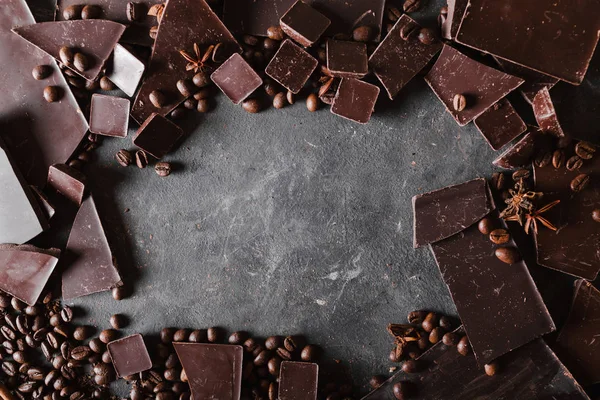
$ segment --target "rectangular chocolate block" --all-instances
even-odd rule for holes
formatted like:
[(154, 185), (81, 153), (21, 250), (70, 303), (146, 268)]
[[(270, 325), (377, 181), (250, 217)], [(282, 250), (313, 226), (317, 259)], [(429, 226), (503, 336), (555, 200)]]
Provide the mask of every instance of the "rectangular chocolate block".
[(119, 377), (123, 377), (139, 373), (148, 370), (152, 368), (152, 362), (141, 334), (135, 334), (111, 342), (107, 344), (107, 349), (109, 353), (116, 372)]
[(331, 23), (329, 19), (306, 3), (301, 0), (297, 0), (280, 19), (280, 25), (283, 31), (293, 40), (305, 47), (310, 47), (319, 40)]
[(297, 362), (283, 361), (281, 365), (279, 377), (279, 400), (316, 400), (318, 387), (318, 365), (314, 363)]
[(140, 126), (133, 141), (134, 144), (156, 158), (159, 159), (166, 155), (183, 135), (182, 129), (166, 118), (159, 114), (154, 113)]
[(494, 150), (498, 150), (528, 129), (525, 123), (508, 100), (503, 98), (474, 120), (474, 123), (489, 144)]
[(503, 1), (489, 0), (471, 0), (456, 37), (457, 42), (571, 83), (578, 84), (582, 82), (598, 41), (600, 28), (600, 16), (597, 0), (581, 0), (575, 5), (570, 0), (561, 0), (550, 2), (546, 0), (507, 0)]
[[(555, 330), (555, 326), (524, 261), (520, 260), (511, 264), (504, 263), (494, 254), (497, 247), (506, 247), (518, 250), (513, 240), (503, 245), (495, 245), (488, 236), (481, 233), (475, 224), (463, 231), (442, 241), (430, 245), (443, 278), (449, 290), (467, 334), (477, 361), (481, 366), (531, 341)], [(506, 224), (502, 220), (491, 214), (495, 227), (506, 229)], [(459, 208), (455, 212), (463, 212)]]
[(126, 137), (128, 131), (129, 113), (130, 101), (127, 99), (99, 94), (93, 94), (91, 101), (89, 129), (93, 133), (101, 135), (117, 137)]
[(447, 15), (441, 26), (442, 36), (446, 39), (450, 40), (454, 39), (457, 33), (469, 1), (467, 0), (447, 0)]
[(174, 347), (190, 384), (191, 393), (194, 398), (203, 399), (236, 400), (240, 399), (241, 388), (243, 353), (243, 347), (235, 345), (226, 345), (191, 343), (173, 343)]
[(78, 206), (82, 203), (84, 197), (86, 186), (86, 177), (79, 171), (64, 164), (57, 164), (49, 167), (48, 179), (47, 186), (58, 193), (59, 193), (72, 203)]
[[(400, 90), (422, 70), (442, 48), (442, 43), (438, 40), (430, 44), (424, 44), (418, 38), (418, 33), (421, 28), (412, 18), (405, 14), (403, 14), (374, 52), (369, 59), (369, 65), (386, 90), (389, 97), (393, 100)], [(413, 31), (405, 41), (401, 36), (400, 31)]]
[(302, 88), (318, 65), (318, 61), (308, 53), (290, 40), (286, 39), (281, 45), (279, 49), (266, 68), (264, 72), (294, 94), (298, 93)]
[(548, 139), (544, 135), (539, 128), (530, 126), (527, 133), (516, 143), (507, 149), (491, 163), (496, 166), (506, 169), (515, 169), (529, 167), (533, 161), (534, 157), (541, 151), (547, 148), (549, 144)]
[(379, 87), (366, 82), (354, 79), (343, 78), (339, 85), (337, 92), (333, 100), (331, 108), (332, 113), (355, 122), (364, 124), (369, 122), (371, 116), (380, 91)]
[(216, 70), (211, 74), (211, 79), (219, 88), (234, 104), (238, 104), (245, 99), (261, 86), (263, 81), (250, 65), (245, 61), (241, 55), (235, 53)]
[(332, 76), (344, 78), (352, 78), (359, 79), (365, 76), (368, 72), (368, 66), (367, 49), (366, 44), (357, 42), (333, 40), (329, 39), (326, 44), (327, 62), (327, 67)]
[(549, 76), (520, 65), (511, 62), (500, 58), (494, 57), (495, 60), (502, 69), (502, 70), (511, 75), (524, 79), (525, 81), (518, 89), (528, 103), (532, 103), (534, 98), (538, 91), (544, 88), (551, 89), (558, 81), (558, 79)]
[(120, 89), (129, 97), (133, 97), (139, 84), (142, 79), (145, 68), (144, 63), (128, 50), (120, 44), (117, 44), (114, 49), (113, 56), (108, 62), (106, 76)]
[(483, 177), (471, 181), (423, 194), (417, 195), (412, 198), (414, 227), (414, 238), (413, 242), (415, 248), (442, 240), (458, 233), (476, 223), (495, 209), (487, 183)]

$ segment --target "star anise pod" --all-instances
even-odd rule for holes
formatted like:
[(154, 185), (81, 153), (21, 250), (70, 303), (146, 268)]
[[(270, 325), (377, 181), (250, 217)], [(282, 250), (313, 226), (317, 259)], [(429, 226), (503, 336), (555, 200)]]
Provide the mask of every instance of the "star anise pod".
[[(544, 226), (554, 231), (557, 231), (557, 228), (550, 221), (540, 215), (549, 210), (555, 206), (560, 203), (560, 200), (556, 200), (539, 209), (525, 215), (526, 221), (524, 227), (525, 233), (529, 234), (530, 227), (533, 226), (533, 231), (536, 235), (538, 232), (538, 227), (537, 222), (539, 222)], [(516, 215), (505, 219), (508, 221), (518, 221), (518, 217)]]
[(527, 191), (522, 180), (519, 180), (515, 185), (514, 189), (509, 189), (510, 197), (504, 201), (508, 206), (500, 213), (500, 217), (506, 220), (510, 219), (519, 222), (522, 226), (525, 222), (526, 214), (534, 211), (535, 209), (534, 201), (544, 195), (540, 192)]
[(411, 325), (401, 324), (389, 324), (387, 328), (388, 333), (394, 337), (396, 343), (400, 345), (405, 345), (406, 343), (419, 340), (421, 336), (417, 329)]
[(207, 48), (205, 52), (201, 54), (199, 46), (194, 42), (194, 55), (191, 54), (184, 50), (180, 50), (179, 53), (189, 62), (186, 66), (186, 71), (194, 71), (194, 73), (201, 71), (205, 71), (210, 68), (208, 63), (215, 48), (215, 46), (211, 45)]

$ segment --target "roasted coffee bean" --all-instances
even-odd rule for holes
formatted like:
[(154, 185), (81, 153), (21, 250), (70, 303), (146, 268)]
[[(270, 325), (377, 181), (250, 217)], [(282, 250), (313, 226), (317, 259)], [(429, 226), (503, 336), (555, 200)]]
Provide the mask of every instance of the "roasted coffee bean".
[(289, 104), (292, 105), (294, 104), (296, 100), (295, 98), (295, 94), (292, 92), (288, 90), (286, 94), (286, 99)]
[(59, 58), (62, 63), (68, 66), (69, 66), (73, 63), (74, 59), (74, 53), (72, 49), (70, 47), (66, 46), (62, 46), (59, 50)]
[(505, 229), (494, 229), (489, 235), (490, 240), (495, 244), (505, 244), (509, 242), (510, 240), (510, 236), (509, 232)]
[(318, 359), (318, 358), (320, 354), (320, 350), (316, 345), (308, 344), (303, 348), (301, 352), (300, 357), (302, 361), (311, 362), (313, 362)]
[(16, 363), (12, 361), (4, 361), (2, 364), (2, 371), (8, 376), (15, 376), (18, 372), (18, 367)]
[(21, 337), (15, 341), (16, 345), (18, 351), (25, 351), (28, 347), (24, 339), (24, 338)]
[(113, 299), (118, 301), (122, 300), (127, 297), (128, 293), (127, 288), (124, 286), (120, 286), (112, 289), (111, 292)]
[(457, 345), (460, 339), (458, 335), (456, 333), (452, 332), (447, 332), (442, 338), (442, 342), (447, 346), (453, 346)]
[(99, 339), (104, 343), (106, 344), (117, 339), (119, 337), (119, 333), (117, 330), (113, 329), (104, 329), (106, 330), (101, 331), (99, 335)]
[(195, 110), (197, 107), (197, 100), (193, 98), (188, 98), (190, 99), (186, 99), (183, 104), (184, 108), (190, 110)]
[(277, 400), (278, 392), (278, 383), (276, 382), (271, 382), (269, 386), (268, 393), (268, 400)]
[(33, 381), (28, 381), (23, 383), (18, 387), (18, 391), (24, 393), (31, 393), (39, 386), (38, 383), (37, 383)]
[(80, 19), (81, 17), (81, 6), (79, 5), (73, 5), (66, 7), (63, 11), (63, 18), (66, 20), (71, 20)]
[(403, 7), (404, 12), (409, 13), (410, 13), (418, 11), (421, 6), (421, 0), (405, 0)]
[(451, 331), (452, 329), (452, 321), (449, 317), (445, 316), (441, 316), (439, 322), (439, 326), (447, 331)]
[(428, 348), (430, 343), (429, 340), (429, 338), (425, 336), (423, 336), (418, 340), (417, 341), (417, 346), (420, 350), (424, 350)]
[(548, 166), (552, 162), (553, 154), (552, 152), (548, 151), (543, 151), (539, 153), (538, 153), (534, 160), (534, 164), (538, 167), (542, 168)]
[(552, 161), (554, 168), (558, 169), (562, 167), (564, 165), (565, 161), (565, 154), (563, 150), (559, 149), (558, 149), (553, 152)]
[(96, 19), (100, 17), (102, 12), (101, 8), (99, 6), (93, 5), (87, 5), (85, 6), (84, 6), (81, 12), (81, 18), (84, 19)]
[(167, 103), (167, 99), (165, 95), (162, 91), (155, 89), (150, 93), (149, 98), (150, 102), (152, 103), (154, 107), (159, 108), (160, 108), (164, 107)]
[(68, 306), (64, 306), (60, 313), (60, 315), (63, 321), (66, 322), (71, 322), (73, 318), (73, 310)]
[[(263, 350), (255, 357), (254, 361), (254, 365), (259, 366), (263, 366), (267, 364), (269, 359), (271, 358), (271, 352), (267, 350)], [(281, 356), (284, 360), (287, 358), (282, 357)], [(279, 355), (279, 353), (277, 350), (277, 354)]]
[(355, 28), (352, 33), (352, 38), (354, 41), (366, 43), (372, 41), (374, 38), (374, 29), (370, 26), (366, 25), (362, 25)]
[(429, 45), (437, 42), (438, 40), (436, 33), (431, 29), (427, 28), (421, 28), (418, 35), (418, 39), (422, 44)]
[(104, 91), (111, 91), (115, 89), (115, 85), (114, 84), (107, 76), (102, 76), (104, 77), (101, 77), (99, 82), (100, 88), (101, 89)]
[(189, 336), (190, 332), (188, 329), (179, 329), (174, 333), (173, 340), (175, 342), (184, 342), (188, 341)]
[(217, 327), (212, 327), (207, 330), (207, 338), (210, 343), (217, 343), (222, 341), (224, 336), (224, 333), (222, 329)]
[(155, 171), (159, 176), (164, 177), (168, 176), (171, 174), (172, 168), (171, 164), (167, 162), (158, 162), (155, 166)]
[(65, 324), (59, 324), (58, 326), (54, 327), (53, 331), (66, 338), (68, 338), (70, 335), (71, 328), (69, 325)]
[(312, 93), (310, 94), (309, 94), (306, 100), (306, 106), (309, 112), (315, 112), (319, 109), (319, 105), (320, 101), (319, 98), (316, 93)]
[(199, 329), (191, 332), (189, 336), (189, 340), (190, 342), (199, 343), (203, 343), (207, 341), (208, 339), (207, 334), (207, 330), (205, 329)]
[(59, 338), (59, 335), (54, 332), (50, 331), (46, 336), (47, 341), (53, 349), (58, 349), (60, 348), (62, 343), (62, 339)]
[(8, 354), (13, 354), (17, 349), (15, 342), (6, 340), (2, 344), (4, 351)]
[(413, 360), (408, 360), (403, 363), (403, 364), (401, 368), (403, 372), (408, 373), (414, 373), (418, 371), (418, 365), (417, 361)]
[(177, 88), (181, 94), (181, 95), (185, 97), (189, 97), (193, 95), (197, 89), (195, 85), (191, 80), (187, 79), (180, 79), (182, 80), (178, 80), (176, 84)]
[(425, 318), (428, 314), (428, 311), (418, 310), (416, 311), (412, 311), (408, 313), (407, 319), (410, 325), (411, 324), (421, 324)]
[(148, 165), (148, 157), (146, 152), (142, 150), (138, 150), (135, 154), (136, 164), (138, 168), (143, 169)]
[(16, 323), (17, 329), (20, 333), (25, 334), (29, 333), (29, 332), (31, 328), (31, 318), (26, 315), (20, 314), (16, 319)]
[(93, 370), (94, 374), (99, 375), (105, 375), (109, 374), (110, 370), (110, 368), (108, 364), (100, 363), (93, 365)]
[(25, 341), (28, 346), (32, 348), (35, 348), (39, 346), (39, 342), (35, 341), (35, 340), (31, 334), (27, 334), (25, 337)]
[(177, 367), (180, 363), (178, 358), (176, 354), (175, 353), (171, 353), (166, 359), (164, 364), (165, 368), (170, 369), (168, 368), (173, 368)]
[(143, 14), (143, 5), (139, 3), (135, 2), (128, 2), (126, 8), (126, 15), (128, 20), (134, 22), (132, 21), (137, 21), (141, 19)]
[(86, 85), (86, 80), (80, 77), (76, 76), (74, 77), (67, 77), (67, 82), (68, 82), (70, 86), (81, 89), (84, 89)]
[(483, 234), (486, 235), (490, 234), (494, 227), (494, 224), (490, 217), (486, 217), (479, 221), (478, 226), (479, 231)]
[(507, 264), (514, 264), (520, 260), (520, 256), (518, 250), (514, 247), (500, 247), (495, 250), (495, 254), (498, 259), (503, 262)]
[(431, 332), (434, 328), (438, 326), (439, 319), (437, 314), (432, 312), (429, 312), (425, 318), (422, 323), (422, 327), (427, 333)]
[(522, 180), (528, 180), (531, 176), (531, 171), (527, 169), (519, 169), (521, 170), (517, 170), (512, 174), (512, 178), (514, 182), (518, 182)]
[(110, 325), (115, 329), (120, 329), (124, 328), (127, 324), (127, 319), (124, 315), (120, 314), (115, 314), (110, 317)]
[(53, 357), (51, 361), (52, 366), (56, 369), (60, 369), (61, 367), (67, 363), (67, 362), (63, 356), (61, 355), (57, 355)]
[(61, 390), (67, 386), (67, 382), (64, 377), (60, 376), (54, 381), (53, 386), (55, 390)]
[(590, 178), (588, 174), (579, 174), (571, 181), (570, 185), (570, 189), (574, 192), (579, 192), (583, 190), (588, 186), (590, 179)]
[(429, 337), (429, 341), (431, 344), (435, 344), (439, 342), (442, 338), (442, 337), (445, 333), (444, 329), (440, 327), (436, 327), (430, 332)]
[(496, 374), (498, 371), (498, 365), (496, 361), (494, 361), (492, 362), (484, 365), (484, 368), (485, 372), (488, 376), (492, 376)]
[(33, 339), (39, 342), (44, 341), (49, 331), (49, 329), (45, 327), (34, 332), (33, 337)]
[(23, 311), (27, 306), (28, 305), (15, 297), (14, 296), (11, 300), (11, 305), (14, 310), (19, 311)]
[[(280, 43), (280, 42), (269, 38), (265, 38), (263, 42), (263, 49), (266, 51), (274, 51), (279, 47)], [(257, 55), (260, 55), (260, 57), (264, 57), (263, 53), (259, 52), (254, 52), (254, 58), (256, 62)]]
[(20, 351), (16, 351), (12, 354), (13, 360), (20, 364), (25, 364), (23, 363), (27, 362), (28, 357), (27, 356), (24, 352), (19, 350)]
[(281, 363), (282, 362), (281, 358), (277, 357), (273, 357), (268, 361), (267, 365), (269, 373), (274, 376), (278, 377), (279, 375)]
[(163, 328), (160, 332), (159, 336), (162, 343), (168, 344), (173, 342), (174, 335), (177, 329), (173, 328)]
[(42, 80), (47, 78), (51, 75), (53, 71), (51, 67), (48, 65), (37, 65), (39, 66), (34, 67), (32, 71), (32, 74), (35, 80)]
[(78, 361), (86, 359), (93, 353), (89, 347), (90, 346), (82, 345), (84, 346), (79, 346), (72, 349), (71, 354), (71, 358)]
[(128, 150), (122, 149), (116, 153), (115, 158), (120, 165), (124, 167), (126, 167), (132, 164), (134, 159), (133, 158), (132, 154)]
[(168, 391), (161, 391), (163, 392), (158, 392), (156, 395), (155, 400), (175, 400), (175, 396), (172, 392)]
[(77, 376), (77, 375), (73, 368), (72, 368), (67, 365), (63, 365), (61, 368), (61, 374), (65, 379), (70, 380), (74, 380)]
[(75, 391), (69, 396), (69, 400), (84, 400), (86, 397), (84, 392), (79, 391)]
[(211, 81), (207, 73), (203, 72), (199, 72), (194, 75), (192, 79), (192, 83), (197, 87), (199, 88), (203, 88), (210, 84)]
[(276, 95), (278, 92), (279, 87), (278, 86), (277, 84), (269, 80), (270, 81), (266, 81), (263, 86), (264, 89), (266, 94), (272, 97)]
[(52, 327), (55, 327), (61, 324), (62, 322), (62, 318), (61, 320), (60, 314), (55, 314), (51, 316), (49, 322)]
[(10, 305), (11, 300), (9, 296), (5, 295), (0, 293), (0, 308), (4, 309), (5, 308), (9, 307)]
[(170, 115), (171, 119), (176, 120), (180, 120), (182, 119), (187, 115), (186, 108), (182, 107), (178, 107), (171, 111)]
[(79, 341), (83, 341), (89, 337), (92, 331), (92, 328), (87, 326), (78, 326), (74, 329), (73, 334), (73, 338)]
[(259, 100), (255, 98), (250, 98), (252, 99), (247, 99), (242, 102), (242, 107), (246, 112), (251, 113), (256, 113), (260, 112), (261, 108), (260, 102)]
[(16, 335), (15, 331), (8, 326), (5, 325), (1, 327), (0, 330), (3, 336), (8, 340), (14, 340), (16, 339)]
[(283, 337), (279, 336), (269, 336), (265, 341), (265, 348), (268, 350), (275, 350), (280, 347), (284, 346), (284, 341)]
[(246, 351), (252, 353), (259, 345), (256, 339), (255, 339), (251, 337), (244, 342), (243, 346)]
[(44, 372), (41, 368), (37, 367), (29, 367), (26, 372), (28, 378), (34, 381), (43, 381), (45, 377), (45, 373)]
[(168, 381), (175, 381), (179, 379), (180, 375), (180, 371), (176, 369), (172, 368), (170, 369), (166, 369), (164, 372), (164, 378)]
[(86, 360), (79, 360), (71, 359), (67, 361), (66, 365), (72, 368), (77, 368), (81, 367), (86, 364)]
[(387, 378), (381, 375), (375, 375), (370, 378), (369, 383), (372, 389), (375, 389), (381, 386), (387, 379)]
[(585, 160), (587, 160), (591, 159), (596, 151), (596, 147), (593, 145), (589, 143), (584, 141), (581, 141), (576, 144), (575, 149), (576, 154), (580, 157)]
[(86, 71), (89, 67), (89, 59), (84, 54), (80, 53), (75, 53), (74, 55), (73, 62), (73, 66), (79, 71)]
[(60, 350), (61, 354), (64, 358), (65, 359), (69, 359), (71, 356), (71, 352), (73, 348), (73, 347), (69, 341), (64, 341), (60, 346)]
[(408, 382), (398, 382), (394, 384), (392, 388), (392, 392), (394, 396), (397, 400), (405, 400), (409, 398), (410, 396), (410, 392), (409, 387), (410, 389), (410, 383)]
[(209, 99), (201, 99), (200, 101), (199, 99), (196, 108), (196, 110), (201, 113), (205, 113), (210, 111), (211, 107), (211, 103), (210, 103)]
[(234, 345), (240, 345), (245, 341), (248, 336), (247, 332), (237, 331), (231, 334), (228, 339), (228, 343)]
[(154, 40), (156, 39), (158, 31), (158, 26), (152, 26), (149, 31), (149, 37)]
[(284, 107), (288, 104), (286, 97), (286, 94), (283, 92), (278, 92), (273, 99), (273, 107), (277, 109), (280, 109)]
[(283, 31), (280, 26), (272, 26), (267, 29), (267, 34), (268, 38), (273, 39), (271, 40), (282, 41), (285, 37), (285, 35)]
[(91, 81), (87, 80), (85, 82), (85, 86), (84, 86), (86, 90), (91, 91), (93, 92), (97, 90), (99, 86), (99, 81), (100, 80), (96, 79)]
[(566, 165), (567, 170), (572, 171), (579, 169), (583, 166), (583, 161), (579, 156), (575, 155), (573, 156), (567, 160)]
[(55, 370), (51, 370), (45, 377), (44, 380), (44, 384), (49, 387), (53, 386), (55, 381), (57, 380), (60, 375), (60, 373), (58, 370), (54, 369)]
[(600, 224), (600, 209), (594, 209), (592, 212), (592, 218), (595, 222), (599, 222)]
[(108, 351), (104, 351), (102, 354), (102, 362), (108, 364), (112, 363), (112, 359), (109, 352)]
[(465, 109), (467, 105), (467, 101), (466, 97), (462, 94), (455, 94), (453, 98), (453, 108), (456, 112), (460, 112), (464, 110)]
[(259, 40), (257, 37), (250, 35), (243, 35), (242, 39), (243, 43), (249, 46), (256, 46), (258, 43), (259, 45)]
[(52, 103), (60, 100), (62, 96), (62, 90), (60, 87), (56, 86), (48, 86), (44, 88), (43, 92), (43, 96), (45, 100), (49, 103)]

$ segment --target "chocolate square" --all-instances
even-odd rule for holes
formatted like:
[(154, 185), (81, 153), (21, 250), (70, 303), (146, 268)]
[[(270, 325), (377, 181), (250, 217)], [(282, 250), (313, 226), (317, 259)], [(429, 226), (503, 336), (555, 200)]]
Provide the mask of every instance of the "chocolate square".
[(305, 3), (301, 0), (297, 0), (280, 19), (280, 25), (283, 31), (291, 38), (305, 47), (309, 47), (319, 40), (331, 23), (329, 19), (309, 5)]
[(340, 83), (331, 108), (331, 112), (336, 115), (343, 117), (352, 121), (364, 124), (368, 122), (372, 114), (380, 91), (379, 87), (359, 80), (344, 78)]
[(145, 69), (144, 63), (128, 50), (120, 44), (117, 44), (114, 49), (112, 58), (108, 69), (106, 75), (115, 85), (130, 97), (133, 97), (138, 86), (143, 76)]
[(357, 42), (333, 40), (329, 39), (326, 44), (327, 60), (327, 67), (332, 76), (344, 78), (354, 78), (358, 79), (364, 77), (368, 72), (368, 61), (366, 44)]
[(261, 86), (263, 81), (250, 65), (245, 61), (241, 55), (235, 53), (216, 70), (211, 74), (211, 79), (219, 88), (234, 104), (238, 104), (245, 99), (257, 89)]
[(298, 93), (302, 88), (318, 65), (318, 61), (308, 53), (288, 39), (283, 42), (264, 72), (294, 94)]
[(539, 128), (530, 126), (527, 133), (516, 143), (508, 148), (502, 153), (492, 162), (495, 166), (507, 169), (515, 169), (529, 167), (533, 161), (533, 158), (541, 151), (549, 147), (548, 137), (543, 134)]
[(133, 141), (134, 144), (156, 158), (159, 159), (165, 156), (182, 136), (183, 132), (181, 128), (166, 118), (159, 114), (153, 113), (139, 128)]
[(129, 113), (130, 101), (127, 99), (99, 94), (93, 94), (91, 100), (89, 129), (93, 133), (101, 135), (119, 137), (126, 137), (128, 131)]
[(474, 120), (475, 125), (493, 149), (498, 150), (521, 134), (527, 130), (527, 126), (508, 100), (504, 98), (490, 108)]
[(143, 338), (141, 334), (135, 334), (111, 342), (107, 344), (107, 349), (109, 353), (116, 372), (119, 377), (123, 377), (139, 373), (148, 370), (152, 368), (152, 362), (149, 355)]
[(318, 378), (318, 365), (314, 363), (284, 361), (281, 364), (279, 378), (279, 400), (317, 400)]

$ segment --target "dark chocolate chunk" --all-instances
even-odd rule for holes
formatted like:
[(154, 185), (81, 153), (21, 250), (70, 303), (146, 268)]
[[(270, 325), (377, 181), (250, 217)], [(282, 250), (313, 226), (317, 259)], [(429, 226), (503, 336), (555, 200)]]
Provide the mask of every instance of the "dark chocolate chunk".
[(285, 361), (281, 363), (279, 379), (279, 400), (317, 400), (318, 378), (318, 365), (314, 363), (298, 362)]
[(495, 57), (495, 61), (499, 64), (503, 71), (511, 75), (524, 79), (525, 81), (518, 89), (521, 93), (527, 102), (532, 103), (537, 92), (543, 88), (551, 89), (558, 81), (558, 79), (549, 76), (520, 65), (511, 62), (500, 58)]
[(227, 345), (192, 343), (173, 343), (174, 347), (190, 384), (191, 393), (194, 398), (205, 399), (235, 400), (240, 398), (242, 373), (243, 347), (236, 345)]
[(47, 186), (53, 190), (59, 193), (71, 202), (79, 206), (82, 202), (84, 197), (86, 186), (86, 178), (81, 172), (64, 164), (57, 164), (49, 167), (48, 179)]
[(374, 109), (380, 91), (379, 87), (369, 83), (354, 79), (343, 78), (340, 83), (332, 104), (331, 111), (334, 114), (343, 117), (352, 121), (364, 124), (369, 121)]
[(120, 44), (117, 44), (114, 49), (112, 58), (108, 63), (106, 76), (118, 87), (130, 97), (133, 97), (145, 70), (145, 65), (133, 54)]
[(91, 99), (90, 118), (90, 131), (95, 134), (118, 137), (126, 137), (128, 132), (129, 112), (130, 103), (128, 99), (118, 97), (99, 94), (94, 94)]
[[(482, 114), (490, 107), (524, 82), (523, 80), (482, 64), (468, 57), (452, 47), (445, 45), (437, 61), (425, 78), (427, 82), (460, 126), (464, 126)], [(454, 95), (465, 95), (466, 105), (464, 109), (460, 111), (455, 110), (452, 106)]]
[(485, 178), (480, 178), (468, 182), (448, 187), (427, 193), (414, 196), (412, 200), (414, 219), (414, 244), (415, 248), (442, 240), (458, 233), (476, 223), (495, 209)]
[(366, 44), (362, 43), (348, 41), (328, 40), (326, 45), (327, 59), (327, 67), (332, 76), (346, 78), (354, 78), (359, 79), (365, 76), (368, 72), (368, 66), (367, 49)]
[(211, 79), (234, 104), (238, 104), (245, 99), (257, 89), (261, 86), (263, 81), (250, 65), (245, 61), (241, 55), (235, 53), (226, 61), (211, 75)]
[(525, 123), (507, 99), (502, 99), (474, 120), (474, 123), (492, 148), (498, 150), (528, 129)]
[(107, 349), (109, 353), (116, 372), (119, 377), (123, 377), (139, 373), (148, 370), (152, 368), (152, 362), (141, 334), (134, 334), (121, 339), (112, 341), (107, 344)]
[(43, 211), (45, 216), (47, 220), (50, 220), (54, 215), (56, 211), (55, 207), (50, 201), (46, 195), (36, 186), (31, 185), (30, 187), (40, 206)]
[(533, 159), (538, 153), (548, 147), (549, 143), (547, 137), (544, 137), (544, 135), (539, 128), (530, 126), (527, 133), (516, 143), (505, 151), (492, 162), (495, 166), (507, 169), (516, 169), (530, 166)]
[(133, 141), (134, 144), (156, 158), (159, 159), (168, 153), (175, 144), (183, 135), (182, 129), (166, 118), (159, 114), (154, 113), (140, 126)]
[(544, 133), (553, 135), (559, 137), (566, 136), (560, 124), (548, 89), (543, 87), (535, 96), (532, 104), (535, 117), (539, 126)]
[(280, 19), (280, 25), (282, 29), (289, 37), (305, 47), (309, 47), (319, 40), (331, 23), (329, 19), (309, 5), (305, 3), (301, 0), (297, 0)]
[(318, 65), (318, 61), (308, 53), (288, 39), (283, 42), (264, 72), (294, 94), (298, 93), (302, 88)]
[(442, 32), (442, 36), (446, 39), (451, 40), (455, 38), (459, 28), (461, 22), (468, 4), (468, 0), (447, 0), (447, 15), (445, 20), (441, 27)]

